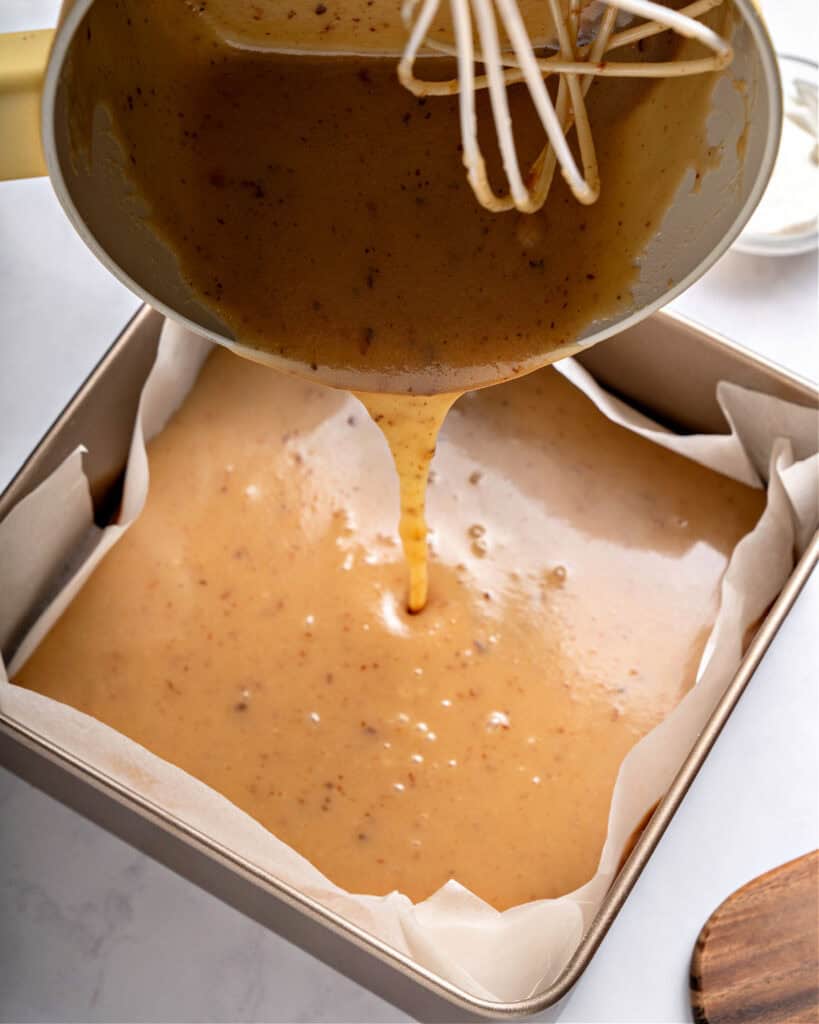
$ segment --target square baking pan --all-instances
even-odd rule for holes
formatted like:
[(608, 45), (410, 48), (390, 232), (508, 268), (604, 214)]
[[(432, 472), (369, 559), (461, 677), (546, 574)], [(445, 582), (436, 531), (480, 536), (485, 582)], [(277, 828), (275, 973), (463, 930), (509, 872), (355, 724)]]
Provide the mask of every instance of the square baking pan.
[[(0, 762), (14, 772), (337, 969), (424, 1021), (525, 1017), (558, 1006), (585, 969), (676, 810), (724, 724), (819, 557), (819, 536), (814, 539), (754, 636), (740, 666), (663, 798), (635, 841), (599, 911), (567, 966), (548, 988), (524, 1000), (506, 1003), (477, 999), (263, 870), (0, 711)], [(578, 357), (602, 385), (658, 421), (681, 432), (726, 432), (727, 425), (716, 401), (716, 384), (722, 379), (802, 405), (817, 406), (816, 390), (811, 384), (674, 314), (662, 312)], [(155, 358), (163, 317), (146, 306), (129, 323), (0, 498), (0, 521), (81, 443), (88, 449), (84, 459), (98, 525), (109, 523), (118, 508), (123, 473), (140, 393)], [(8, 663), (33, 618), (51, 594), (40, 593), (14, 636), (3, 638), (3, 655)]]

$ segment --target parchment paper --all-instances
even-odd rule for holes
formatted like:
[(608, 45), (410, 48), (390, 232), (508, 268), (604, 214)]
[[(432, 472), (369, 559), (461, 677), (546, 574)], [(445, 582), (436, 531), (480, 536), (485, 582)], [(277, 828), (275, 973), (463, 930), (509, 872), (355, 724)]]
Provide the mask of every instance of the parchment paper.
[[(663, 446), (754, 487), (768, 487), (767, 507), (757, 527), (737, 545), (724, 576), (720, 611), (699, 668), (697, 683), (672, 714), (633, 748), (621, 766), (611, 806), (608, 835), (594, 879), (563, 898), (533, 902), (499, 913), (453, 880), (420, 905), (397, 893), (381, 897), (348, 894), (336, 887), (304, 859), (217, 793), (96, 720), (50, 699), (10, 684), (0, 661), (0, 709), (276, 877), (311, 896), (477, 996), (506, 1001), (524, 998), (554, 981), (576, 947), (615, 874), (626, 843), (649, 809), (660, 799), (739, 663), (745, 629), (760, 617), (775, 598), (819, 524), (819, 423), (815, 412), (726, 383), (719, 384), (718, 399), (732, 430), (729, 435), (676, 436), (599, 389), (579, 364), (567, 359), (557, 368), (613, 420)], [(134, 429), (120, 522), (101, 531), (93, 525), (91, 502), (79, 449), (0, 524), (0, 644), (28, 629), (8, 671), (13, 677), (104, 555), (141, 512), (149, 482), (145, 442), (159, 432), (189, 391), (212, 345), (170, 322), (165, 325), (157, 361), (144, 388)], [(55, 574), (68, 581), (53, 598)], [(41, 612), (49, 586), (52, 597)]]

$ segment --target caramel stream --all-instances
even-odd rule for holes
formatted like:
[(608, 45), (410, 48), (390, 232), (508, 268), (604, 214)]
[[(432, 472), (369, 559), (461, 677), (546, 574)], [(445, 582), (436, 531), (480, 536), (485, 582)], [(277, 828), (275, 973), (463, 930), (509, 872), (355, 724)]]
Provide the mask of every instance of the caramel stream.
[(440, 429), (449, 410), (461, 395), (404, 396), (357, 393), (358, 397), (386, 438), (399, 479), (400, 511), (399, 532), (408, 567), (409, 583), (407, 604), (410, 612), (418, 613), (426, 606), (428, 592), (428, 573), (427, 524), (425, 513), (428, 476)]

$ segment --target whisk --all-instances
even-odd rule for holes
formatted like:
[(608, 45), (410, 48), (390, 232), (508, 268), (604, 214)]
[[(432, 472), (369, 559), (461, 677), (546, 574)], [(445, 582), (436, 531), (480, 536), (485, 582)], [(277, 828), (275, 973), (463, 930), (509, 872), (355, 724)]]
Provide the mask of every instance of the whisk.
[[(443, 0), (405, 0), (402, 14), (410, 34), (397, 71), (402, 84), (418, 97), (459, 95), (463, 160), (471, 188), (481, 205), (494, 212), (516, 209), (527, 214), (538, 211), (547, 199), (557, 165), (577, 201), (592, 205), (600, 195), (600, 178), (585, 97), (595, 77), (672, 77), (722, 70), (734, 56), (730, 44), (697, 19), (722, 4), (723, 0), (698, 0), (676, 11), (650, 0), (567, 0), (545, 0), (555, 25), (554, 55), (538, 57), (516, 0), (449, 0), (454, 32), (454, 45), (430, 37), (430, 29)], [(518, 159), (506, 87), (519, 83), (526, 85), (546, 135), (547, 142), (524, 176)], [(700, 42), (710, 52), (703, 57), (655, 62), (605, 61), (605, 54), (669, 30)], [(498, 195), (491, 186), (478, 140), (476, 92), (487, 88), (508, 191)], [(425, 81), (415, 76), (415, 64), (421, 48), (457, 58), (458, 78), (447, 81)], [(620, 12), (642, 19), (642, 23), (617, 31)], [(575, 125), (582, 170), (578, 165), (566, 136)], [(554, 74), (560, 77), (554, 103), (544, 80)], [(508, 42), (501, 45), (498, 17)], [(476, 65), (483, 65), (483, 74), (476, 74)], [(473, 18), (479, 44), (476, 49)]]

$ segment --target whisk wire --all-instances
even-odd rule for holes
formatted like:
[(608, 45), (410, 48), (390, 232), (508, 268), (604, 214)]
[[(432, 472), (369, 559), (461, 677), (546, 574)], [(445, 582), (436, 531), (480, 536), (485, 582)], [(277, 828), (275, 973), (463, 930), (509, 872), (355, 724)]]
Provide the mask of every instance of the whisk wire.
[(511, 198), (516, 208), (525, 209), (528, 203), (528, 193), (521, 174), (514, 140), (505, 79), (502, 65), (499, 39), (494, 14), (488, 0), (473, 0), (482, 51), (485, 55), (491, 107), (504, 169), (509, 181)]
[[(533, 190), (533, 202), (536, 210), (541, 208), (549, 193), (557, 162), (555, 150), (547, 142), (532, 166)], [(599, 31), (590, 49), (589, 58), (592, 63), (600, 60), (614, 31), (618, 12), (615, 7), (608, 7), (603, 17)], [(568, 108), (568, 95), (567, 78), (560, 76), (556, 107), (564, 132), (568, 132), (572, 125), (572, 115)], [(594, 79), (593, 76), (588, 75), (581, 79), (583, 95), (587, 93)]]
[[(567, 175), (567, 169), (561, 164), (563, 175), (578, 200), (588, 206), (599, 198), (600, 184), (594, 143), (585, 103), (585, 95), (580, 82), (576, 77), (568, 77), (567, 83), (579, 146), (586, 176), (587, 192), (581, 195), (574, 189), (571, 177)], [(569, 59), (575, 59), (576, 53), (577, 32), (570, 34), (569, 27), (561, 18), (560, 0), (549, 0), (556, 27), (562, 55)], [(561, 133), (565, 139), (566, 129), (561, 125)]]
[[(683, 76), (720, 70), (732, 62), (732, 46), (697, 18), (720, 5), (724, 0), (698, 0), (676, 11), (652, 0), (601, 0), (605, 10), (598, 30), (591, 43), (579, 44), (583, 0), (570, 0), (565, 14), (561, 0), (548, 0), (556, 29), (557, 54), (538, 58), (516, 0), (450, 0), (456, 45), (430, 38), (430, 29), (443, 0), (406, 0), (402, 13), (411, 31), (398, 68), (399, 81), (417, 97), (459, 95), (463, 159), (471, 187), (482, 206), (494, 212), (515, 208), (528, 214), (542, 207), (548, 195), (557, 165), (578, 202), (593, 204), (600, 194), (599, 172), (585, 97), (595, 77), (660, 77)], [(525, 82), (546, 136), (546, 144), (524, 178), (518, 159), (507, 92), (508, 86)], [(712, 52), (708, 57), (656, 62), (604, 61), (605, 54), (670, 30), (697, 41)], [(500, 196), (491, 187), (479, 142), (475, 93), (487, 88), (504, 171), (510, 191)], [(421, 47), (458, 58), (458, 78), (447, 81), (425, 81), (416, 77), (414, 69)], [(614, 32), (619, 10), (646, 20), (642, 24)], [(566, 134), (575, 126), (582, 173), (569, 145)], [(544, 80), (555, 73), (560, 76), (556, 101), (552, 100)], [(512, 52), (501, 49), (496, 12), (505, 31)], [(474, 12), (479, 48), (475, 47), (472, 20)], [(475, 74), (475, 64), (483, 65), (484, 75)]]

